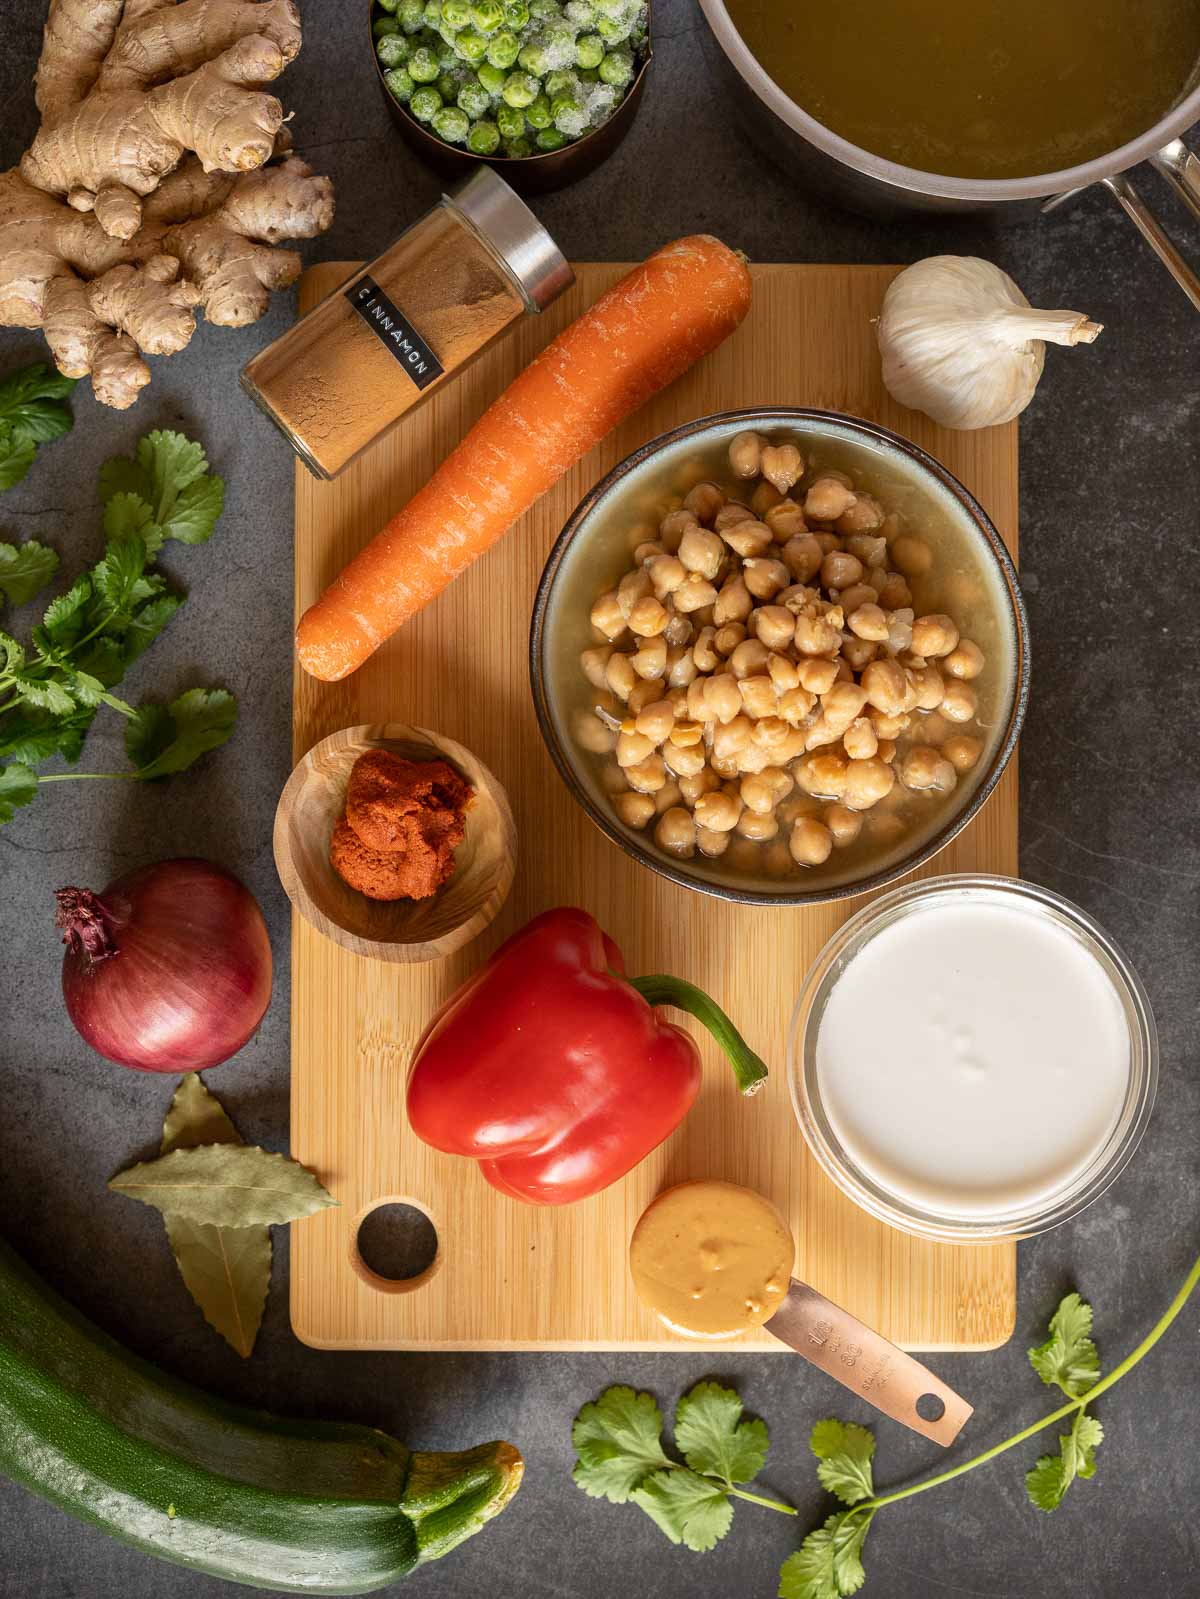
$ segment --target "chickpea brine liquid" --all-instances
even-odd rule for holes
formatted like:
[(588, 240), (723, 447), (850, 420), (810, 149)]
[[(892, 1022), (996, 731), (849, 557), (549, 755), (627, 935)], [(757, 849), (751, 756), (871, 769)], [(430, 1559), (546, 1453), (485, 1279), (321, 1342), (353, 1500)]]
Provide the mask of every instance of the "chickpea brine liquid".
[(653, 506), (650, 521), (627, 531), (628, 560), (590, 606), (591, 643), (578, 654), (581, 694), (569, 726), (578, 743), (594, 757), (599, 783), (624, 827), (649, 834), (662, 854), (712, 868), (717, 881), (792, 879), (807, 889), (882, 868), (921, 845), (977, 785), (1004, 730), (996, 725), (1012, 678), (1012, 650), (979, 560), (949, 517), (872, 450), (834, 439), (746, 433), (736, 435), (718, 459), (693, 461)]

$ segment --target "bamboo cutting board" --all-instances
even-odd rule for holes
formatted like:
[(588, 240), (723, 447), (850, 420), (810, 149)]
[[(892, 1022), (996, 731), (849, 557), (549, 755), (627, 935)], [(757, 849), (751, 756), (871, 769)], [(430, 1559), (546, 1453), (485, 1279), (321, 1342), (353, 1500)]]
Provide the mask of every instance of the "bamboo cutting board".
[[(537, 731), (526, 672), (527, 629), (535, 586), (553, 539), (580, 498), (605, 471), (645, 440), (687, 419), (733, 407), (780, 404), (838, 408), (903, 432), (944, 462), (986, 506), (1016, 553), (1016, 426), (955, 434), (895, 405), (882, 388), (872, 322), (895, 268), (771, 266), (754, 268), (754, 307), (737, 335), (595, 449), (483, 559), (346, 682), (326, 686), (296, 669), (293, 742), (297, 759), (322, 737), (350, 724), (402, 721), (433, 729), (466, 745), (496, 773), (512, 800), (521, 850), (512, 897), (490, 931), (447, 960), (423, 966), (389, 965), (347, 953), (292, 915), (292, 1154), (319, 1174), (340, 1203), (292, 1229), (290, 1310), (298, 1337), (322, 1348), (584, 1349), (685, 1347), (635, 1301), (625, 1265), (626, 1243), (643, 1206), (666, 1183), (713, 1176), (759, 1188), (789, 1217), (797, 1245), (796, 1274), (898, 1343), (917, 1349), (987, 1349), (1007, 1340), (1015, 1318), (1015, 1246), (961, 1248), (925, 1243), (883, 1226), (845, 1200), (811, 1160), (791, 1110), (785, 1080), (785, 1029), (805, 970), (832, 930), (863, 901), (799, 910), (733, 906), (672, 885), (626, 858), (584, 817), (555, 772)], [(738, 1100), (727, 1066), (704, 1038), (705, 1087), (685, 1124), (631, 1176), (588, 1202), (558, 1210), (523, 1206), (488, 1187), (472, 1163), (432, 1151), (410, 1133), (404, 1116), (405, 1069), (429, 1015), (504, 938), (542, 909), (564, 903), (585, 906), (624, 950), (630, 972), (672, 971), (712, 991), (771, 1066), (771, 1081), (753, 1101)], [(330, 485), (296, 467), (296, 615), (429, 476), (479, 414), (548, 339), (627, 269), (617, 265), (580, 265), (575, 289), (541, 317), (530, 319)], [(424, 1209), (439, 1233), (439, 1258), (422, 1278), (400, 1284), (375, 1277), (358, 1257), (355, 1237), (366, 1214), (391, 1201)], [(924, 870), (1017, 870), (1017, 789), (1015, 761), (974, 823)], [(300, 303), (307, 309), (353, 269), (331, 262), (305, 274)], [(759, 1330), (742, 1340), (747, 1348), (784, 1349)]]

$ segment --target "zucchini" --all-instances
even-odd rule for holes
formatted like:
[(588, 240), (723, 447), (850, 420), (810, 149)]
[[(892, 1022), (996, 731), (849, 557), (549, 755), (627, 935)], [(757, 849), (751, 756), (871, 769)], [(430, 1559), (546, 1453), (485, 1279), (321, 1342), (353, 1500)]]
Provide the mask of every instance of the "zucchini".
[(0, 1240), (0, 1472), (137, 1549), (195, 1570), (251, 1586), (316, 1595), (358, 1595), (395, 1582), (418, 1565), (446, 1554), (502, 1510), (519, 1487), (524, 1463), (513, 1446), (499, 1441), (458, 1453), (416, 1453), (380, 1431), (357, 1425), (285, 1420), (213, 1399), (131, 1354), (65, 1304)]

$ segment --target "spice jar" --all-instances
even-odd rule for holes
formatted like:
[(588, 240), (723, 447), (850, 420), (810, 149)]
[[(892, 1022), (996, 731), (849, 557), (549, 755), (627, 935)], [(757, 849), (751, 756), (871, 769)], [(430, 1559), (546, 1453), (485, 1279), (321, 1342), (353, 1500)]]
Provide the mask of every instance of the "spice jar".
[(351, 460), (458, 373), (522, 316), (546, 308), (573, 280), (573, 272), (552, 239), (507, 183), (485, 166), (411, 227), (386, 251), (356, 274), (244, 367), (241, 385), (284, 433), (307, 466), (322, 479), (334, 478)]

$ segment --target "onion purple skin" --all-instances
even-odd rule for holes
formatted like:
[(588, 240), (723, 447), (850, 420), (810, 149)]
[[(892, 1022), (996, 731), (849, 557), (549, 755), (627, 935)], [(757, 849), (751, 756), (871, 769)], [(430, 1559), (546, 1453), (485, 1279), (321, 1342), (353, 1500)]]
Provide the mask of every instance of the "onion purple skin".
[(97, 907), (103, 919), (104, 950), (95, 956), (72, 934), (71, 917), (60, 914), (60, 926), (66, 927), (62, 982), (68, 1015), (85, 1042), (111, 1062), (138, 1071), (178, 1074), (210, 1068), (234, 1056), (256, 1032), (269, 1005), (272, 991), (272, 957), (266, 926), (256, 899), (238, 878), (221, 867), (196, 857), (159, 862), (122, 876), (97, 896), (81, 895)]

